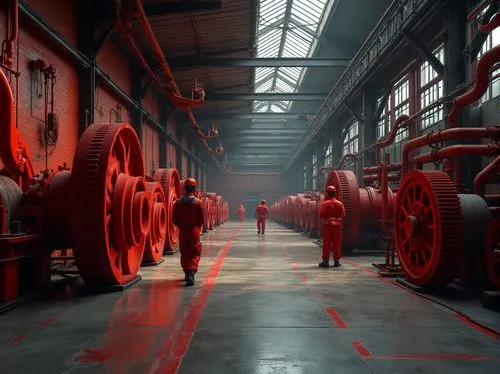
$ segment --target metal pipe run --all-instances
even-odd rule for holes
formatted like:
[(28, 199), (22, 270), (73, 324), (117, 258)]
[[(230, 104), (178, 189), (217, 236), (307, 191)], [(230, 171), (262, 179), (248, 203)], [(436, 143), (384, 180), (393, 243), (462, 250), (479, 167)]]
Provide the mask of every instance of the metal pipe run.
[(359, 156), (359, 154), (344, 154), (341, 159), (337, 165), (336, 170), (341, 170), (344, 165), (348, 159), (350, 159), (355, 162)]
[(496, 157), (490, 164), (479, 173), (476, 176), (473, 182), (473, 189), (475, 194), (481, 195), (481, 196), (485, 194), (485, 185), (489, 179), (492, 175), (500, 173), (500, 157)]
[(381, 165), (380, 154), (380, 150), (392, 144), (396, 138), (397, 132), (400, 128), (409, 126), (412, 122), (410, 121), (410, 117), (405, 114), (398, 117), (394, 123), (389, 134), (384, 138), (379, 140), (376, 144), (376, 161), (377, 165)]
[(408, 173), (409, 165), (409, 153), (415, 149), (435, 143), (440, 143), (447, 141), (461, 139), (480, 139), (485, 138), (494, 139), (500, 139), (500, 127), (477, 128), (456, 128), (441, 130), (427, 134), (409, 141), (404, 145), (402, 155), (402, 175), (406, 175)]
[(415, 157), (413, 161), (416, 169), (421, 169), (423, 164), (439, 161), (445, 158), (450, 158), (458, 156), (485, 156), (492, 157), (500, 155), (500, 145), (453, 145)]
[[(364, 175), (363, 177), (363, 181), (365, 184), (373, 182), (379, 180), (379, 175)], [(400, 179), (400, 175), (398, 174), (391, 174), (393, 173), (387, 175), (387, 177), (388, 181), (395, 182), (399, 181)]]

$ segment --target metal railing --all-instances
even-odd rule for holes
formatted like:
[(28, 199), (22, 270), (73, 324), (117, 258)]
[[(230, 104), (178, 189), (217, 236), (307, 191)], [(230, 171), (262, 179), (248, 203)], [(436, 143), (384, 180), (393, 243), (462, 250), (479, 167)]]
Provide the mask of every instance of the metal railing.
[(441, 5), (444, 0), (394, 0), (388, 8), (342, 75), (323, 103), (317, 114), (298, 143), (296, 151), (285, 167), (285, 172), (308, 146), (313, 139), (335, 113), (343, 109), (343, 103), (360, 85), (363, 81), (383, 60), (388, 52), (393, 49), (402, 38), (402, 32), (416, 25), (431, 9)]

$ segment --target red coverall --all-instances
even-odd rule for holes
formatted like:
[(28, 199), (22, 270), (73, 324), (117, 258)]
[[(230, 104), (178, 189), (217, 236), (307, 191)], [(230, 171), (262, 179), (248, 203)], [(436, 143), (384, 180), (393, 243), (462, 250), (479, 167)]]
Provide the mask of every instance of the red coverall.
[(181, 254), (181, 265), (185, 273), (191, 270), (197, 273), (201, 254), (202, 246), (200, 239), (201, 229), (204, 222), (204, 213), (201, 201), (197, 198), (191, 195), (186, 195), (175, 202), (173, 210), (173, 222), (179, 229), (179, 246)]
[(255, 214), (257, 221), (257, 225), (258, 229), (261, 233), (265, 231), (265, 221), (268, 215), (268, 210), (266, 205), (258, 205), (256, 209)]
[(242, 206), (241, 205), (238, 209), (237, 214), (240, 220), (241, 223), (244, 219), (245, 213), (245, 208)]
[(324, 201), (320, 208), (320, 218), (324, 220), (323, 233), (323, 239), (322, 256), (324, 260), (329, 259), (331, 250), (333, 247), (333, 259), (340, 259), (341, 255), (341, 222), (340, 218), (344, 218), (346, 215), (344, 204), (334, 197)]

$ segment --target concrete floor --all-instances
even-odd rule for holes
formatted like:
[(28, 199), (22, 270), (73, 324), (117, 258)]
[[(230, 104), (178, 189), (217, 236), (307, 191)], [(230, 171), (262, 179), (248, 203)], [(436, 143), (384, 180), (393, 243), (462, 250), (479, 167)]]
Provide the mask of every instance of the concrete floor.
[[(0, 316), (0, 374), (51, 373), (161, 373), (234, 374), (363, 373), (500, 373), (500, 338), (464, 322), (448, 310), (377, 277), (369, 264), (372, 259), (360, 257), (344, 259), (342, 268), (319, 269), (320, 250), (308, 239), (270, 222), (265, 236), (257, 236), (254, 222), (228, 223), (204, 237), (204, 252), (196, 287), (182, 288), (179, 256), (167, 257), (161, 266), (141, 269), (143, 280), (125, 292), (90, 296), (72, 296), (75, 287), (63, 289), (53, 299), (28, 304)], [(497, 313), (490, 318), (500, 318)]]

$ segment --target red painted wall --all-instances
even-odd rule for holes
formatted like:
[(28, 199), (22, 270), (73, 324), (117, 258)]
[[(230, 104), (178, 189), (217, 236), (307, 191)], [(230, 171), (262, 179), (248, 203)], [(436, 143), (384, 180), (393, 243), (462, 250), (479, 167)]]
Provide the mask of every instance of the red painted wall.
[[(36, 30), (26, 27), (21, 18), (19, 41), (20, 52), (19, 59), (19, 70), (21, 74), (19, 80), (19, 113), (18, 128), (29, 148), (33, 164), (36, 172), (46, 168), (46, 154), (43, 136), (45, 109), (45, 99), (43, 85), (43, 74), (40, 78), (42, 86), (37, 84), (36, 75), (31, 73), (29, 68), (31, 60), (42, 59), (48, 65), (52, 65), (56, 70), (55, 102), (54, 109), (59, 121), (59, 139), (52, 154), (48, 156), (48, 167), (53, 169), (63, 162), (72, 163), (78, 137), (78, 99), (77, 95), (78, 83), (77, 76), (71, 61), (63, 57), (62, 53), (47, 42), (39, 40)], [(68, 24), (75, 19), (75, 15), (66, 4), (58, 10), (58, 16), (52, 15), (56, 26), (60, 31), (74, 36), (72, 26), (61, 26), (60, 18), (68, 20)], [(5, 36), (5, 13), (0, 9), (0, 36)], [(44, 13), (49, 13), (55, 1), (48, 1)], [(29, 1), (33, 8), (39, 8), (42, 1)], [(15, 82), (13, 78), (11, 85), (15, 92)]]
[(154, 125), (150, 124), (146, 120), (143, 124), (143, 150), (145, 165), (146, 175), (151, 175), (152, 173), (153, 159), (155, 163), (157, 169), (159, 166), (160, 149), (159, 148), (159, 136), (158, 132), (154, 129)]
[[(78, 140), (78, 85), (77, 67), (75, 61), (66, 56), (65, 52), (55, 47), (53, 42), (34, 26), (30, 25), (20, 16), (19, 61), (19, 88), (18, 127), (29, 148), (32, 161), (36, 172), (46, 168), (46, 156), (43, 135), (45, 109), (44, 104), (43, 76), (30, 73), (30, 61), (41, 59), (48, 65), (53, 65), (56, 70), (55, 109), (59, 122), (59, 139), (53, 153), (48, 156), (48, 167), (54, 169), (63, 162), (72, 163)], [(55, 0), (27, 0), (28, 5), (51, 25), (68, 43), (76, 48), (78, 39), (78, 19), (76, 2)], [(116, 45), (112, 37), (104, 43), (97, 58), (97, 64), (126, 92), (131, 95), (132, 87), (132, 70), (130, 60)], [(101, 82), (97, 81), (95, 110), (95, 123), (105, 123), (118, 121), (131, 123), (129, 106)], [(144, 122), (143, 127), (143, 148), (146, 171), (150, 174), (153, 160), (158, 168), (160, 156), (159, 134), (154, 125)], [(144, 105), (147, 111), (159, 120), (160, 108), (160, 100), (157, 92), (151, 89), (144, 99)], [(175, 167), (178, 148), (170, 141), (167, 145), (167, 162)], [(5, 11), (0, 8), (0, 40), (5, 36)], [(172, 117), (167, 124), (169, 130), (172, 134), (176, 134), (176, 122)], [(182, 175), (187, 173), (187, 159), (184, 154), (182, 159), (183, 169), (179, 171)], [(12, 78), (12, 87), (15, 94), (16, 82)], [(116, 118), (114, 111), (118, 111), (121, 118)]]

